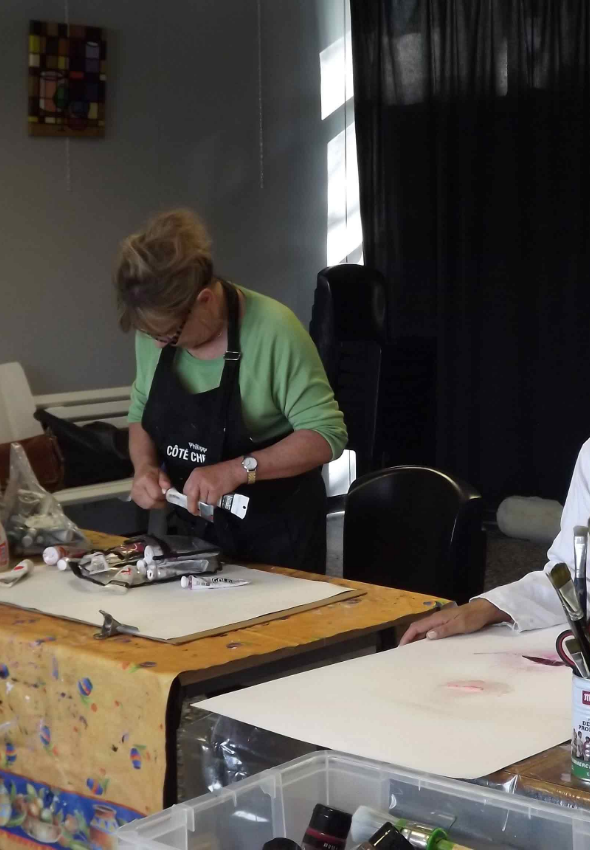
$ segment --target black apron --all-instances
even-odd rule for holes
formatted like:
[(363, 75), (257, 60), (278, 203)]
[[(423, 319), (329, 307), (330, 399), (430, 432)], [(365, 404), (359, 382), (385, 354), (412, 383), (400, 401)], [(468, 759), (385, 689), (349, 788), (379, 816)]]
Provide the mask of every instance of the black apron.
[[(210, 465), (243, 456), (274, 444), (292, 431), (265, 443), (254, 443), (244, 424), (239, 384), (240, 351), (239, 330), (239, 300), (236, 288), (223, 280), (228, 309), (228, 348), (219, 387), (202, 393), (190, 394), (183, 387), (174, 369), (175, 347), (168, 346), (162, 350), (142, 419), (142, 425), (155, 444), (161, 462), (177, 490), (182, 492), (187, 479), (195, 467)], [(215, 508), (213, 524), (180, 509), (175, 510), (192, 532), (220, 546), (226, 556), (248, 562), (269, 564), (320, 573), (325, 573), (326, 553), (326, 495), (320, 467), (301, 475), (240, 486), (236, 491), (250, 497), (246, 518), (241, 519), (220, 508)]]

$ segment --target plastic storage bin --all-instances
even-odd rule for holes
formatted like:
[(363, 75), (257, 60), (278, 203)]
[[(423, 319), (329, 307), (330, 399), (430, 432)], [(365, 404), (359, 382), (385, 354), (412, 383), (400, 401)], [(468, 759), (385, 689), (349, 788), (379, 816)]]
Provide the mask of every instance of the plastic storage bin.
[(392, 812), (392, 816), (403, 817), (446, 828), (454, 840), (476, 850), (508, 850), (590, 850), (590, 812), (571, 810), (453, 780), (435, 777), (333, 752), (320, 752), (263, 772), (226, 788), (129, 824), (118, 831), (119, 850), (165, 850), (260, 850), (265, 842), (276, 836), (285, 836), (300, 843), (315, 804), (320, 802), (352, 813), (361, 804)]

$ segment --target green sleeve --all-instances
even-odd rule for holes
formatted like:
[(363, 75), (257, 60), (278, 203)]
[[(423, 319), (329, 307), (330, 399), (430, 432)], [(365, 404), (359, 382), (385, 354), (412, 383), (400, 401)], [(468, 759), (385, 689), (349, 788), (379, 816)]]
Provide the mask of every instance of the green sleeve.
[(150, 360), (150, 346), (146, 345), (146, 341), (142, 334), (136, 332), (135, 339), (136, 369), (136, 377), (131, 389), (131, 400), (128, 415), (128, 419), (129, 423), (141, 422), (144, 408), (148, 398), (153, 370), (149, 370)]
[(320, 358), (314, 343), (297, 318), (290, 311), (286, 327), (281, 328), (282, 333), (275, 338), (272, 394), (275, 402), (286, 417), (294, 430), (308, 429), (316, 431), (324, 437), (331, 447), (333, 460), (339, 457), (346, 446), (348, 437), (343, 415), (337, 404)]

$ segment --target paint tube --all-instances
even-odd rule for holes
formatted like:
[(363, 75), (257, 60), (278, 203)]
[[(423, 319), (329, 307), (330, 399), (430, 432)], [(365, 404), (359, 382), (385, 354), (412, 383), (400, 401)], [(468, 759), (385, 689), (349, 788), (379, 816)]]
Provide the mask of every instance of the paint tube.
[(153, 544), (146, 546), (143, 553), (145, 562), (149, 564), (153, 563), (157, 558), (162, 558), (163, 552), (160, 546)]
[(13, 569), (7, 572), (0, 574), (0, 587), (10, 587), (31, 571), (33, 570), (34, 566), (33, 561), (26, 559), (17, 564)]
[(201, 590), (236, 587), (252, 584), (249, 580), (233, 579), (220, 576), (205, 576), (183, 575), (181, 579), (181, 587), (193, 590)]
[(184, 560), (161, 562), (152, 565), (147, 568), (147, 578), (149, 582), (153, 581), (182, 576), (194, 573), (205, 572), (209, 569), (210, 563), (208, 559), (197, 559), (193, 560)]
[(58, 559), (57, 566), (58, 570), (63, 571), (67, 570), (70, 566), (79, 564), (79, 559), (69, 556)]
[(147, 546), (143, 541), (131, 541), (133, 542), (124, 543), (109, 550), (107, 554), (114, 554), (125, 560), (135, 555), (143, 555)]
[(42, 556), (45, 564), (52, 566), (57, 564), (60, 559), (69, 558), (79, 559), (86, 553), (87, 549), (69, 546), (52, 546), (45, 549)]
[[(238, 493), (225, 494), (215, 505), (202, 502), (198, 502), (199, 514), (202, 518), (208, 521), (213, 521), (215, 507), (221, 508), (242, 519), (246, 516), (250, 498)], [(163, 492), (167, 501), (174, 505), (187, 509), (187, 496), (181, 493), (175, 488), (171, 488)]]

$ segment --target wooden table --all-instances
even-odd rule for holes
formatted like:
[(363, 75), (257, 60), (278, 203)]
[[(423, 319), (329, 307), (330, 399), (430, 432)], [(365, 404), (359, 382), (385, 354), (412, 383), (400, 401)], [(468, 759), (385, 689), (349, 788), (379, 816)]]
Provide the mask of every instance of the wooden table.
[[(433, 610), (437, 604), (445, 604), (434, 598), (414, 593), (273, 567), (265, 567), (270, 571), (313, 580), (327, 581), (363, 591), (363, 596), (345, 601), (336, 601), (324, 607), (298, 613), (268, 622), (214, 636), (202, 638), (179, 646), (138, 638), (112, 638), (106, 641), (90, 640), (97, 628), (73, 622), (59, 621), (67, 631), (65, 638), (70, 645), (89, 655), (107, 656), (111, 647), (120, 664), (123, 641), (126, 662), (142, 666), (147, 656), (160, 673), (172, 672), (175, 678), (168, 701), (165, 806), (177, 801), (176, 739), (182, 701), (194, 695), (213, 695), (221, 691), (250, 684), (255, 680), (283, 675), (305, 665), (327, 663), (352, 652), (371, 647), (380, 650), (395, 645), (395, 628)], [(93, 545), (103, 548), (119, 544), (123, 538), (90, 532), (88, 536)], [(40, 620), (55, 624), (55, 619), (41, 615)]]
[(548, 750), (515, 764), (485, 778), (480, 783), (490, 787), (502, 787), (511, 793), (534, 798), (569, 808), (590, 809), (590, 786), (571, 776), (570, 768), (571, 760), (571, 751), (569, 743)]

